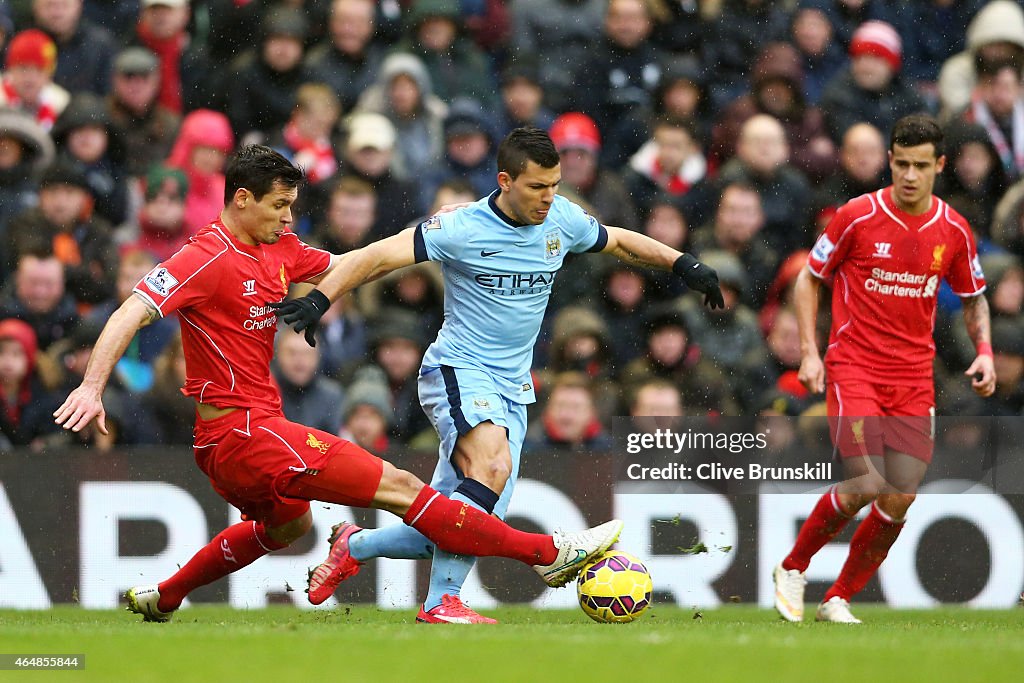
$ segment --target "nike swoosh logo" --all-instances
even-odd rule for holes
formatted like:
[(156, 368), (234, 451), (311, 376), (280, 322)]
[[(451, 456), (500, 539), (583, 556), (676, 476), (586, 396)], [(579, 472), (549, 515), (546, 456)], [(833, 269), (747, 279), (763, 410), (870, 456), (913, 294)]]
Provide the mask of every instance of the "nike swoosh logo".
[(587, 556), (586, 552), (581, 549), (577, 549), (577, 556), (573, 559), (563, 564), (548, 571), (545, 575), (550, 575), (555, 573), (580, 562)]
[(504, 250), (497, 250), (493, 251), (481, 250), (479, 254), (483, 257), (487, 257), (495, 255), (502, 252)]

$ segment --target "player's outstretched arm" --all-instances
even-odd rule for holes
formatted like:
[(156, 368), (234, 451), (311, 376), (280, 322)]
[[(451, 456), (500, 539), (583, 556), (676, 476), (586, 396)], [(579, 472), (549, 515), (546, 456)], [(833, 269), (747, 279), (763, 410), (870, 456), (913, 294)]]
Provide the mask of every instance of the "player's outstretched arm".
[(799, 331), (801, 351), (801, 361), (798, 377), (799, 381), (812, 393), (820, 393), (824, 391), (824, 381), (825, 375), (824, 366), (817, 346), (816, 325), (821, 280), (812, 274), (809, 269), (805, 268), (798, 274), (794, 291), (794, 303)]
[(279, 318), (299, 332), (305, 331), (305, 338), (311, 346), (315, 346), (315, 331), (320, 319), (330, 306), (333, 301), (360, 285), (377, 279), (397, 269), (416, 263), (414, 239), (417, 228), (408, 228), (397, 234), (345, 254), (316, 287), (305, 296), (281, 302), (268, 303)]
[(106, 323), (94, 347), (81, 385), (71, 392), (65, 401), (53, 414), (56, 423), (75, 432), (79, 432), (95, 419), (101, 434), (108, 435), (105, 423), (105, 411), (101, 402), (102, 393), (113, 369), (137, 331), (160, 317), (159, 311), (152, 304), (134, 293), (118, 308)]
[(602, 253), (609, 253), (626, 262), (646, 267), (673, 272), (680, 276), (689, 288), (705, 294), (705, 304), (713, 308), (724, 308), (724, 301), (719, 285), (717, 273), (691, 255), (682, 253), (660, 242), (640, 233), (613, 226), (606, 226), (608, 241)]
[(394, 235), (345, 254), (333, 272), (325, 278), (317, 288), (332, 301), (362, 284), (375, 280), (395, 270), (415, 264), (415, 253), (414, 238), (417, 228), (407, 228)]
[(975, 346), (977, 353), (976, 357), (965, 373), (971, 380), (972, 389), (978, 394), (984, 397), (991, 396), (995, 392), (996, 379), (991, 344), (989, 307), (986, 299), (982, 294), (970, 297), (963, 297), (962, 302), (963, 314), (967, 330)]

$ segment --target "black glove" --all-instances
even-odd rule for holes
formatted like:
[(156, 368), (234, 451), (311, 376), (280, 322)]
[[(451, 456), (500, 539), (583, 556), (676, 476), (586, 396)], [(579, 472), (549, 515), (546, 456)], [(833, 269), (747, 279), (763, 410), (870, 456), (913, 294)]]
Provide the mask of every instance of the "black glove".
[(681, 277), (689, 288), (705, 294), (705, 304), (713, 309), (724, 308), (724, 299), (719, 286), (719, 280), (715, 270), (700, 262), (690, 254), (684, 253), (673, 263), (673, 272)]
[(331, 304), (330, 300), (321, 292), (314, 289), (308, 294), (302, 297), (279, 302), (272, 302), (267, 305), (275, 311), (275, 315), (287, 324), (292, 326), (297, 333), (305, 330), (305, 339), (310, 346), (316, 347), (315, 332), (321, 317), (327, 311)]

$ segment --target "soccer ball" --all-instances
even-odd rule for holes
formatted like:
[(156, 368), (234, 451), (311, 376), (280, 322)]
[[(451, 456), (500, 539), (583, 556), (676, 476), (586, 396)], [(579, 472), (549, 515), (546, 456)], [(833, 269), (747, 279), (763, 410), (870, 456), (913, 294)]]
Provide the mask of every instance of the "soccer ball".
[(637, 619), (647, 608), (651, 601), (653, 586), (651, 576), (642, 562), (634, 556), (623, 551), (613, 550), (605, 553), (586, 566), (579, 575), (577, 585), (579, 602), (584, 612), (595, 621), (605, 623), (626, 623)]

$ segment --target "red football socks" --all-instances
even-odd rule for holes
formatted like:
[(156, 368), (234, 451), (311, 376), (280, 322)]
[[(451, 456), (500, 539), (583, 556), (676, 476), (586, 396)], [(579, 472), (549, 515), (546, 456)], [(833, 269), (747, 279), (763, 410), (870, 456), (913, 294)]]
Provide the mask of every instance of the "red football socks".
[(236, 524), (225, 529), (208, 544), (196, 553), (179, 571), (158, 586), (160, 593), (158, 609), (164, 612), (169, 612), (179, 607), (183, 599), (194, 589), (212, 582), (244, 567), (270, 552), (287, 546), (268, 538), (262, 524), (249, 521)]
[(783, 569), (806, 571), (812, 557), (827, 543), (840, 533), (852, 517), (843, 513), (840, 507), (836, 490), (833, 485), (818, 501), (811, 514), (804, 523), (801, 528), (791, 553), (782, 561)]
[(869, 514), (858, 526), (851, 541), (849, 555), (837, 580), (827, 592), (823, 600), (824, 603), (836, 595), (848, 601), (863, 588), (876, 572), (903, 528), (903, 521), (896, 521), (880, 510), (876, 502), (871, 505)]
[(455, 554), (478, 556), (498, 556), (517, 560), (532, 565), (551, 564), (557, 555), (551, 536), (524, 532), (511, 528), (501, 520), (471, 506), (442, 495), (428, 486), (424, 486), (403, 518), (405, 523), (420, 532), (444, 551)]

